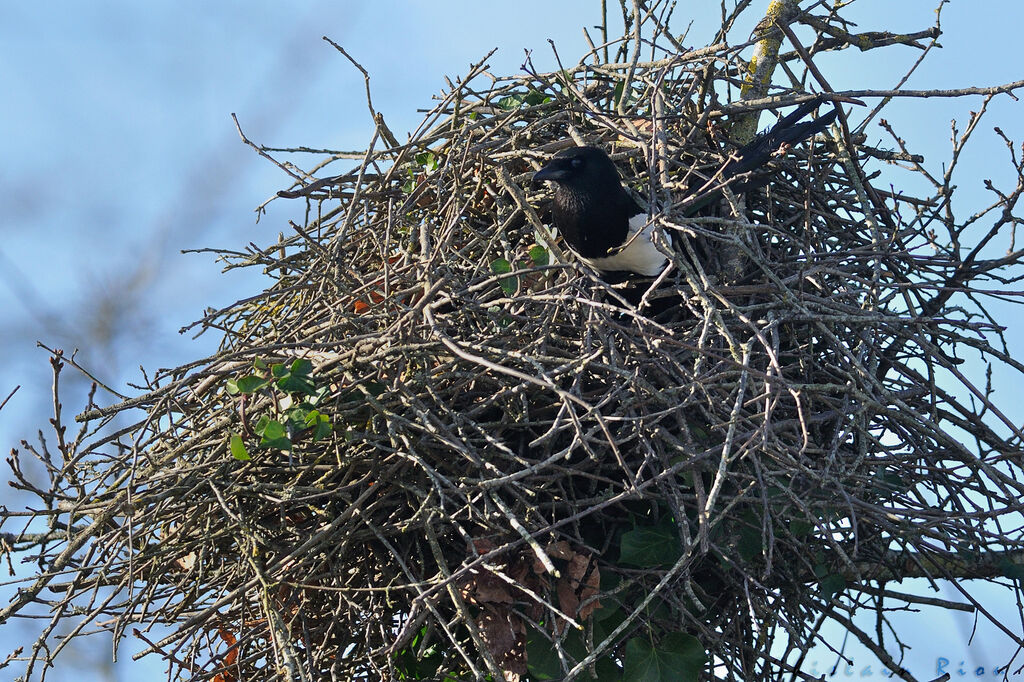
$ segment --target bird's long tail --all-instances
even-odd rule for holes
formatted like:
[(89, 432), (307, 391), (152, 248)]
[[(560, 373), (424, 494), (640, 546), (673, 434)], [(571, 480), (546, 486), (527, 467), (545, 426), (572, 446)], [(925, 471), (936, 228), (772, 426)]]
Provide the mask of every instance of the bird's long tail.
[[(833, 110), (813, 120), (800, 121), (819, 106), (821, 100), (815, 99), (799, 105), (795, 111), (782, 118), (766, 132), (760, 134), (736, 152), (735, 157), (724, 167), (720, 179), (725, 181), (763, 166), (782, 144), (797, 144), (822, 131), (836, 119), (837, 111)], [(757, 185), (756, 181), (747, 181), (741, 186), (733, 185), (734, 190), (741, 191)]]

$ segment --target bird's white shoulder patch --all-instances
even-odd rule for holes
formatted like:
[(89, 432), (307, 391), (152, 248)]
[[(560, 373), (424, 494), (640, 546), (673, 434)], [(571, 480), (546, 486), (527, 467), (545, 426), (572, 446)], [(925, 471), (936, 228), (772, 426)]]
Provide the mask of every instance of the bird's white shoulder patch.
[(629, 229), (625, 246), (620, 247), (609, 256), (598, 258), (580, 258), (599, 271), (629, 271), (645, 276), (653, 277), (661, 273), (667, 263), (667, 257), (655, 247), (651, 237), (656, 226), (647, 224), (647, 215), (643, 213), (632, 216), (629, 221)]

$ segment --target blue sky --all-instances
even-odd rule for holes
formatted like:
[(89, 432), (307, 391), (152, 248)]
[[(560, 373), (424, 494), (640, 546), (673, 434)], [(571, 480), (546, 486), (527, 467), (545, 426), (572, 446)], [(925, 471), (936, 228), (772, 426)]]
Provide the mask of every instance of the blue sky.
[[(374, 103), (399, 137), (416, 125), (434, 93), (496, 46), (500, 51), (489, 61), (495, 74), (517, 73), (527, 47), (539, 69), (553, 66), (547, 39), (554, 39), (564, 60), (574, 61), (585, 47), (580, 26), (598, 23), (598, 0), (520, 0), (515, 3), (374, 1), (280, 3), (263, 0), (209, 2), (152, 0), (148, 2), (4, 3), (0, 8), (0, 80), (4, 93), (0, 124), (4, 142), (0, 178), (0, 340), (7, 363), (0, 384), (0, 401), (16, 384), (23, 387), (0, 414), (0, 446), (9, 448), (44, 424), (50, 379), (45, 355), (34, 342), (82, 349), (82, 359), (122, 391), (140, 366), (171, 366), (210, 352), (216, 339), (181, 336), (176, 330), (200, 316), (205, 306), (223, 306), (264, 286), (257, 273), (234, 272), (224, 275), (208, 255), (180, 255), (180, 249), (270, 243), (290, 218), (301, 218), (301, 207), (279, 200), (257, 225), (253, 209), (289, 180), (239, 141), (229, 114), (235, 111), (249, 139), (268, 145), (360, 149), (372, 133), (359, 73), (320, 37), (327, 34), (371, 72)], [(944, 49), (933, 53), (907, 86), (921, 88), (990, 85), (1024, 78), (1017, 49), (1024, 10), (1018, 0), (954, 1), (943, 9)], [(949, 155), (949, 119), (964, 120), (980, 99), (897, 101), (886, 116), (912, 146), (935, 162)], [(979, 146), (965, 161), (963, 195), (980, 206), (985, 200), (980, 178), (1008, 181), (1005, 150), (990, 129), (997, 122), (1012, 139), (1024, 139), (1021, 104), (1002, 96), (979, 135)], [(912, 49), (892, 48), (857, 58), (847, 55), (825, 56), (819, 62), (835, 88), (890, 88), (919, 53)], [(931, 25), (934, 3), (915, 0), (860, 0), (850, 9), (864, 30), (912, 31)], [(949, 651), (953, 667), (968, 657), (962, 625), (934, 626), (913, 655), (929, 661)], [(718, 21), (718, 1), (700, 0), (679, 5), (674, 26), (682, 33), (685, 13), (694, 13), (686, 45), (704, 45)], [(120, 665), (92, 678), (79, 667), (55, 671), (54, 680), (130, 679), (133, 668)], [(1002, 647), (994, 636), (977, 640), (990, 648), (970, 655), (989, 661)], [(98, 644), (97, 651), (75, 652), (66, 661), (108, 657), (109, 647)], [(0, 632), (0, 656), (20, 630), (9, 626)], [(89, 352), (95, 341), (112, 339), (108, 351)], [(1004, 386), (1020, 406), (1021, 386)], [(875, 125), (867, 131), (872, 144), (883, 138)], [(143, 296), (123, 295), (141, 282)], [(78, 407), (70, 393), (64, 400), (71, 412)]]

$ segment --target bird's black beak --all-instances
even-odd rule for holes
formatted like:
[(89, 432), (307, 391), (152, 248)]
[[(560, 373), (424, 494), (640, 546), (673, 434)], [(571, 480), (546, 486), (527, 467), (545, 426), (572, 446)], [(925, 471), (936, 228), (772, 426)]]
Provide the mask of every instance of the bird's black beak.
[(534, 174), (532, 178), (532, 183), (539, 183), (545, 181), (562, 181), (567, 177), (568, 168), (562, 159), (557, 159), (550, 162)]

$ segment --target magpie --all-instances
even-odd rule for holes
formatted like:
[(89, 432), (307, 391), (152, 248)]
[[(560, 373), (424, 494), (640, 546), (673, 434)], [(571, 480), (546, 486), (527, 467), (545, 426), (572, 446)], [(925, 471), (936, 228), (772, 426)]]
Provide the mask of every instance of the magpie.
[[(615, 165), (603, 150), (590, 146), (579, 146), (566, 149), (558, 153), (531, 178), (535, 182), (549, 181), (555, 183), (552, 211), (554, 225), (573, 252), (600, 273), (631, 273), (648, 277), (658, 276), (665, 267), (668, 259), (651, 241), (654, 225), (649, 223), (647, 215), (625, 189)], [(837, 112), (832, 111), (813, 120), (799, 122), (819, 105), (818, 99), (800, 105), (794, 112), (782, 118), (771, 128), (737, 151), (732, 159), (723, 167), (718, 179), (723, 183), (762, 167), (781, 146), (796, 144), (823, 130), (835, 119)], [(730, 185), (738, 192), (752, 189), (766, 181), (762, 178), (749, 178)]]

